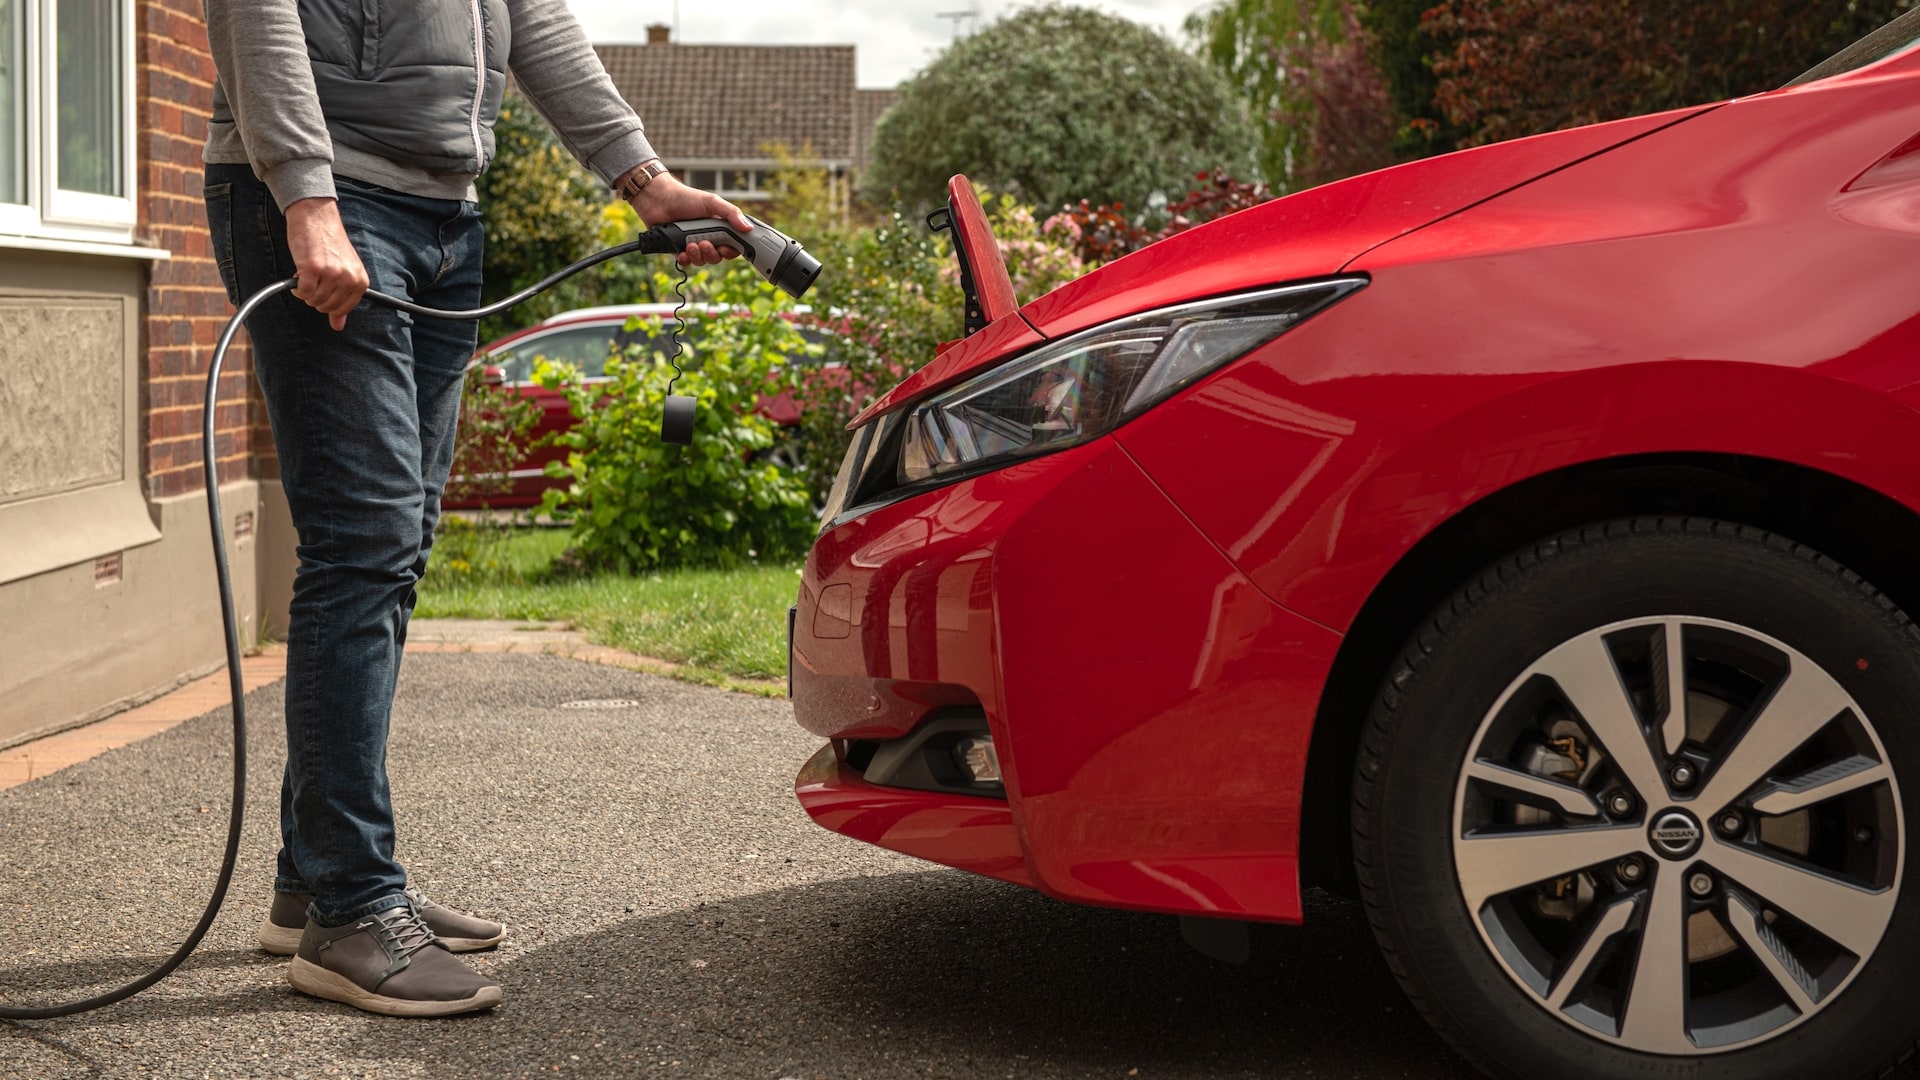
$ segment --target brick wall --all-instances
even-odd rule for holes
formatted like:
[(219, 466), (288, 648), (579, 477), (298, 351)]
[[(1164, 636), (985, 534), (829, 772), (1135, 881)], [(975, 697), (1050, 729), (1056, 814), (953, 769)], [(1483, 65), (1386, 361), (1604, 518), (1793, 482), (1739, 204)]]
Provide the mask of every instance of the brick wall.
[[(144, 401), (146, 483), (149, 497), (160, 498), (202, 490), (202, 406), (211, 351), (231, 310), (213, 258), (202, 199), (201, 150), (210, 113), (214, 69), (199, 0), (139, 0), (136, 4), (140, 231), (146, 241), (169, 249), (172, 258), (154, 265), (146, 295)], [(216, 418), (217, 459), (222, 483), (258, 475), (274, 475), (270, 440), (252, 379), (247, 348), (236, 343), (223, 368)], [(264, 451), (268, 461), (253, 461), (255, 449)]]

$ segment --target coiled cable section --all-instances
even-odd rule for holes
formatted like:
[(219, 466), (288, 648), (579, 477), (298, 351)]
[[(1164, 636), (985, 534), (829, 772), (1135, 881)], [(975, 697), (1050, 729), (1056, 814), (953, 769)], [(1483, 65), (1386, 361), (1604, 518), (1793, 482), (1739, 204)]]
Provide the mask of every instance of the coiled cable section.
[(684, 312), (690, 301), (685, 290), (689, 280), (688, 272), (685, 266), (679, 266), (674, 289), (678, 301), (672, 312), (672, 326), (670, 332), (672, 351), (668, 358), (675, 371), (675, 376), (669, 381), (666, 392), (670, 397), (679, 378), (685, 374), (679, 361), (684, 349), (682, 336), (685, 328)]

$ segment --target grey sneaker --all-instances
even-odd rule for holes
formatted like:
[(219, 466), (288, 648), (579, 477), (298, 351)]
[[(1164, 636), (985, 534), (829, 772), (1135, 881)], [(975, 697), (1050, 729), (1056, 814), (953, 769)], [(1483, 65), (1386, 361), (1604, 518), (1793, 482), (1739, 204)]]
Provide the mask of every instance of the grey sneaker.
[(503, 1000), (500, 984), (470, 969), (439, 944), (411, 903), (374, 913), (336, 929), (307, 924), (287, 976), (295, 990), (379, 1014), (407, 1017), (447, 1016), (494, 1007)]
[[(417, 913), (447, 949), (456, 953), (477, 951), (497, 946), (503, 939), (507, 929), (503, 924), (477, 918), (433, 902), (416, 889), (408, 888), (405, 894), (412, 900)], [(275, 892), (269, 915), (259, 929), (258, 942), (263, 950), (273, 955), (291, 956), (296, 953), (307, 922), (306, 910), (312, 899), (311, 894), (288, 894)]]

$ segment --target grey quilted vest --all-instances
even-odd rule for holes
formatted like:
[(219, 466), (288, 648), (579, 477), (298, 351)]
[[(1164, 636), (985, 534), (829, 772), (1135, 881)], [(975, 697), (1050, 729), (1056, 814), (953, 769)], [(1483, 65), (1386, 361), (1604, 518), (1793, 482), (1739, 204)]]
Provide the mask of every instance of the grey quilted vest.
[[(322, 113), (334, 142), (391, 160), (438, 172), (478, 175), (492, 161), (495, 145), (492, 129), (505, 86), (512, 31), (505, 0), (299, 0), (298, 7)], [(212, 120), (229, 123), (232, 118), (223, 90), (216, 84)]]

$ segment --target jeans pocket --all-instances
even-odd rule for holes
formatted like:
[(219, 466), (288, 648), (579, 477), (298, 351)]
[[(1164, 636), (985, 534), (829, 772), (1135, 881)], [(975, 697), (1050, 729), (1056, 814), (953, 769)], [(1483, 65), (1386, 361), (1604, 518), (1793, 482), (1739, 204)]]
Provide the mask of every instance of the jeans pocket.
[(337, 192), (342, 189), (378, 195), (408, 197), (403, 193), (393, 189), (366, 181), (336, 173), (333, 178)]
[(206, 185), (203, 192), (210, 233), (210, 241), (219, 274), (223, 282), (230, 303), (238, 307), (240, 300), (235, 263), (233, 236), (233, 195), (231, 182)]

